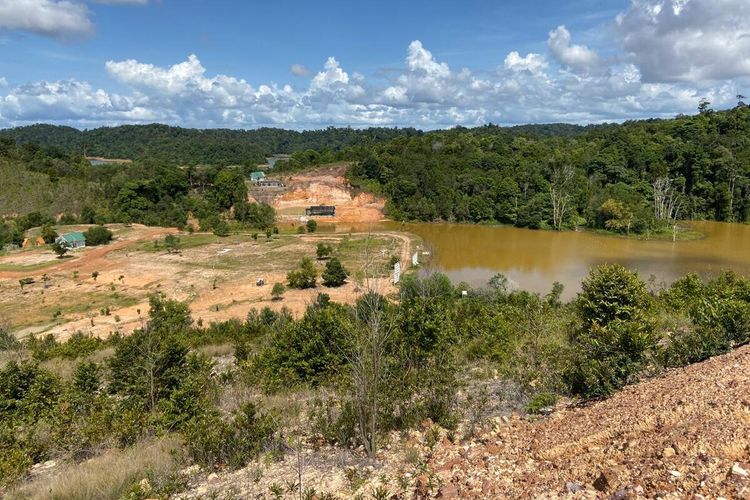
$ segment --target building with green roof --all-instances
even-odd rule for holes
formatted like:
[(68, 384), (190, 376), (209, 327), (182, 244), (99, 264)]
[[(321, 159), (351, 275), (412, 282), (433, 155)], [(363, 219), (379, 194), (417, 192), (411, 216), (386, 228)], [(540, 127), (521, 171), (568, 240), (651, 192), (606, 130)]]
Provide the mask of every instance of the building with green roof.
[(86, 246), (86, 240), (84, 234), (81, 232), (70, 232), (59, 236), (55, 241), (56, 243), (64, 245), (71, 249), (78, 248), (82, 248)]

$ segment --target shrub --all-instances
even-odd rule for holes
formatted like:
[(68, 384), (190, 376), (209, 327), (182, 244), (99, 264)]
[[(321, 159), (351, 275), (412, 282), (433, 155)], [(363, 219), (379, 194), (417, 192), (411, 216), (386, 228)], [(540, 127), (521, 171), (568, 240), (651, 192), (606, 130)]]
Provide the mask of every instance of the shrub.
[(84, 232), (84, 236), (86, 240), (86, 244), (89, 246), (96, 246), (106, 244), (110, 242), (113, 238), (113, 234), (110, 230), (103, 226), (99, 225), (90, 228)]
[(69, 248), (66, 243), (62, 242), (56, 242), (52, 245), (52, 249), (58, 256), (58, 258), (62, 258), (69, 250)]
[(542, 409), (552, 406), (556, 403), (558, 399), (558, 395), (548, 392), (541, 392), (534, 395), (528, 404), (526, 409), (529, 414), (540, 414)]
[(220, 237), (225, 237), (229, 236), (230, 232), (229, 227), (223, 220), (219, 220), (214, 226), (213, 230), (213, 234)]
[(166, 249), (169, 254), (178, 253), (179, 251), (180, 239), (172, 234), (168, 234), (164, 239), (164, 245)]
[(261, 412), (255, 404), (247, 402), (243, 404), (240, 410), (235, 412), (231, 420), (224, 420), (215, 414), (196, 419), (188, 424), (184, 431), (188, 452), (196, 463), (208, 469), (215, 469), (227, 467), (233, 470), (243, 467), (262, 452), (271, 448), (274, 443), (274, 438), (277, 432), (277, 427), (271, 415)]
[(651, 299), (644, 282), (634, 273), (618, 265), (605, 265), (592, 270), (582, 284), (582, 290), (576, 302), (576, 308), (582, 325), (572, 336), (573, 356), (565, 375), (571, 391), (586, 397), (605, 397), (633, 380), (644, 366), (656, 346), (658, 338), (655, 332), (655, 326), (649, 315)]
[(51, 225), (44, 225), (41, 230), (41, 236), (46, 244), (52, 244), (58, 236), (58, 234)]
[(306, 222), (306, 226), (307, 232), (312, 233), (314, 233), (317, 229), (318, 225), (316, 221), (311, 219)]
[(316, 286), (317, 272), (311, 259), (305, 256), (301, 261), (298, 269), (291, 271), (287, 274), (287, 279), (290, 287), (302, 289), (313, 288)]
[(318, 259), (321, 260), (328, 258), (333, 252), (333, 246), (322, 243), (317, 244), (316, 254)]
[(338, 287), (344, 284), (348, 276), (347, 272), (340, 262), (338, 258), (335, 257), (326, 263), (325, 269), (322, 275), (324, 285), (328, 287)]
[(278, 282), (277, 281), (272, 288), (271, 295), (273, 300), (281, 300), (284, 293), (286, 289), (283, 283)]

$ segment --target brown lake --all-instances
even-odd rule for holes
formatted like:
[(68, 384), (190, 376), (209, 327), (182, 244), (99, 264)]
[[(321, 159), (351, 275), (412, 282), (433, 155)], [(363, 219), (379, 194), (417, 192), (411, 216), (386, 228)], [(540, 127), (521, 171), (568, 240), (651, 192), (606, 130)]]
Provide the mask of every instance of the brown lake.
[(424, 241), (425, 250), (430, 252), (428, 268), (440, 271), (448, 275), (454, 283), (466, 282), (473, 286), (485, 285), (493, 274), (502, 273), (512, 280), (522, 289), (543, 293), (549, 292), (553, 282), (558, 281), (565, 286), (564, 297), (571, 298), (580, 288), (580, 282), (592, 267), (605, 263), (619, 263), (636, 271), (645, 280), (651, 280), (656, 284), (667, 284), (692, 271), (707, 278), (729, 269), (745, 275), (750, 274), (750, 225), (710, 222), (691, 222), (690, 227), (704, 234), (704, 238), (688, 241), (637, 240), (586, 232), (560, 232), (531, 230), (505, 226), (489, 226), (454, 224), (410, 224), (388, 223), (378, 226), (384, 229), (401, 230), (416, 234)]

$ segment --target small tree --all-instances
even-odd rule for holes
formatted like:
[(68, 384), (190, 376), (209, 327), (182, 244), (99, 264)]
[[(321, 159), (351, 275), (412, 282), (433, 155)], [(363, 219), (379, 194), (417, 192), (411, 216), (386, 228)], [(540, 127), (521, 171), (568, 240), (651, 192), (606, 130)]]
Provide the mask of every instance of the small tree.
[(276, 301), (281, 300), (284, 293), (286, 289), (283, 283), (278, 282), (274, 284), (274, 285), (271, 292), (272, 300)]
[(63, 241), (59, 241), (61, 242), (55, 242), (52, 246), (53, 251), (58, 255), (58, 258), (62, 258), (69, 250), (69, 249), (68, 245)]
[(97, 271), (93, 271), (95, 272), (92, 272), (91, 276), (94, 281), (96, 281), (99, 275), (99, 272)]
[(287, 278), (290, 287), (302, 289), (313, 288), (316, 286), (317, 273), (314, 265), (312, 261), (309, 257), (304, 257), (302, 260), (298, 269), (291, 271), (287, 274)]
[(252, 235), (251, 236), (253, 240), (257, 240), (258, 238), (258, 233), (252, 233)]
[(175, 253), (179, 253), (179, 249), (180, 239), (172, 234), (170, 234), (165, 237), (164, 241), (165, 247), (168, 253), (171, 254)]
[(317, 243), (317, 249), (316, 253), (319, 260), (322, 260), (330, 257), (333, 252), (333, 246), (322, 243)]
[(316, 231), (318, 226), (316, 221), (311, 219), (307, 221), (306, 226), (307, 232), (312, 233)]
[(272, 236), (273, 233), (271, 229), (267, 229), (265, 232), (268, 241), (269, 240), (270, 240)]
[(26, 278), (19, 279), (19, 283), (22, 290), (23, 290), (24, 286), (27, 285), (32, 284), (34, 283), (34, 279), (30, 277), (26, 277)]
[(44, 225), (41, 230), (41, 236), (46, 244), (53, 244), (58, 236), (58, 234), (51, 225)]
[(306, 231), (304, 226), (299, 226), (297, 229), (297, 233), (300, 234), (305, 234)]
[(110, 242), (113, 238), (113, 234), (110, 230), (105, 227), (100, 225), (89, 228), (84, 234), (86, 240), (86, 244), (90, 246), (94, 246), (106, 244)]
[(322, 278), (325, 286), (330, 287), (338, 287), (344, 284), (348, 275), (345, 269), (340, 262), (338, 258), (334, 257), (329, 261), (327, 263), (325, 269), (322, 275)]
[(215, 224), (213, 232), (216, 236), (222, 237), (226, 237), (230, 235), (229, 227), (225, 221), (221, 220)]

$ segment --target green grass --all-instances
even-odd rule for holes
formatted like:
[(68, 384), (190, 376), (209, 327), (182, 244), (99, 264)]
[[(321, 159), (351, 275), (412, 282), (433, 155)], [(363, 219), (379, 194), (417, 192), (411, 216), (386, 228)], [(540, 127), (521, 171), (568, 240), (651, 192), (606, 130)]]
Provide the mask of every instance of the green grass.
[(55, 265), (61, 262), (65, 262), (65, 260), (59, 260), (55, 259), (50, 261), (30, 265), (12, 264), (0, 264), (0, 271), (15, 272), (34, 271), (44, 269)]

